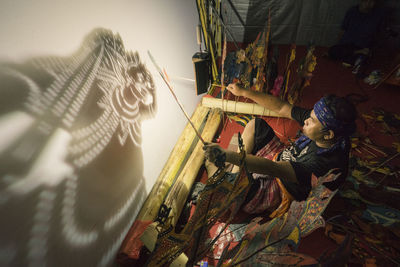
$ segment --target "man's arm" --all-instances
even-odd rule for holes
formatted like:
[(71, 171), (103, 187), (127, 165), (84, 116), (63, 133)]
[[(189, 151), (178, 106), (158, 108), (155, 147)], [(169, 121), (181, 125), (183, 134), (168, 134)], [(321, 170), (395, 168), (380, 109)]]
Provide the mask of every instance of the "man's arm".
[[(290, 162), (284, 161), (277, 162), (264, 158), (255, 156), (250, 154), (246, 154), (245, 160), (248, 171), (252, 173), (265, 174), (282, 179), (283, 180), (290, 181), (298, 183), (295, 172)], [(240, 165), (241, 155), (236, 152), (223, 149), (216, 144), (209, 143), (204, 146), (205, 154), (206, 158), (212, 162), (218, 161), (218, 155), (226, 155), (222, 157), (225, 162), (229, 162), (235, 165)]]
[[(271, 177), (278, 178), (296, 183), (298, 183), (295, 172), (290, 162), (286, 161), (281, 161), (277, 162), (264, 158), (255, 156), (250, 154), (246, 154), (246, 166), (249, 172), (254, 173), (270, 175)], [(231, 163), (235, 165), (240, 165), (240, 159), (241, 157), (239, 153), (232, 151), (224, 150), (226, 154), (226, 161)]]
[(293, 106), (287, 102), (282, 100), (277, 97), (259, 92), (251, 90), (247, 90), (238, 85), (237, 83), (227, 85), (227, 89), (235, 95), (238, 96), (243, 96), (252, 100), (258, 104), (266, 108), (279, 114), (280, 116), (292, 119), (291, 112)]

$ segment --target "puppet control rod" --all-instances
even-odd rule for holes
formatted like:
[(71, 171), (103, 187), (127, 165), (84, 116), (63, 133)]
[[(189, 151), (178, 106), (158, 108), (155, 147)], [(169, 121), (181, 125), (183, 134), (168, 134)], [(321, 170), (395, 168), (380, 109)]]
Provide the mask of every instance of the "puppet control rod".
[(147, 51), (150, 58), (152, 62), (168, 87), (173, 96), (189, 122), (193, 128), (196, 134), (199, 138), (201, 142), (202, 142), (204, 146), (206, 143), (196, 128), (188, 115), (184, 109), (182, 105), (178, 99), (171, 86), (166, 76), (161, 70), (159, 66), (157, 64), (155, 60), (151, 54), (150, 51)]

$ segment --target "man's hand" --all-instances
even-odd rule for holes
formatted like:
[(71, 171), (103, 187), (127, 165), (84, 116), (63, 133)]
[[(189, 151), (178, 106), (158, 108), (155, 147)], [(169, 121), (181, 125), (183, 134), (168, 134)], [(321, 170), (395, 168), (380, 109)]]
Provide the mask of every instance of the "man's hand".
[(244, 96), (244, 93), (246, 90), (236, 83), (232, 83), (230, 84), (226, 87), (230, 92), (236, 96)]
[(204, 152), (205, 154), (205, 158), (212, 162), (218, 167), (222, 167), (225, 165), (226, 157), (226, 151), (223, 149), (218, 145), (214, 143), (206, 143), (203, 147)]

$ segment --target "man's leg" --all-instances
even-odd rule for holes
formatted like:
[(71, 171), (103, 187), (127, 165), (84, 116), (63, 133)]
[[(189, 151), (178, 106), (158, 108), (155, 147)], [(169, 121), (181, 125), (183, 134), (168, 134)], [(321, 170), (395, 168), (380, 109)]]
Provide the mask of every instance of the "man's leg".
[(350, 44), (340, 44), (342, 45), (338, 45), (332, 46), (329, 50), (329, 55), (332, 59), (336, 60), (340, 60), (349, 65), (354, 65), (355, 58), (354, 55), (356, 50), (359, 49), (357, 46)]
[(348, 54), (347, 51), (347, 47), (344, 45), (335, 45), (331, 47), (330, 46), (328, 53), (330, 58), (336, 60), (343, 60), (346, 55)]
[[(253, 150), (254, 146), (254, 142), (255, 126), (255, 119), (253, 119), (247, 123), (242, 134), (242, 137), (245, 150), (246, 150), (246, 154), (250, 154)], [(239, 171), (239, 166), (237, 166), (235, 165), (232, 170), (232, 171), (230, 172), (235, 173)], [(238, 151), (239, 153), (239, 148)]]
[(247, 123), (242, 134), (243, 143), (247, 154), (252, 153), (254, 146), (254, 142), (255, 142), (254, 138), (255, 134), (255, 124), (256, 120), (254, 119), (253, 119)]

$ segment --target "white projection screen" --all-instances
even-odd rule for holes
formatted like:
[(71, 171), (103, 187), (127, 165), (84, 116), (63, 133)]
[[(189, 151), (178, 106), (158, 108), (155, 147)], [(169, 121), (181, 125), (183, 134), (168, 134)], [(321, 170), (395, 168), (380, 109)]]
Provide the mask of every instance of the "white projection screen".
[[(0, 211), (2, 215), (0, 222), (0, 266), (107, 266), (113, 263), (117, 250), (147, 194), (143, 174), (143, 154), (141, 148), (141, 121), (154, 116), (156, 111), (156, 92), (152, 77), (136, 51), (126, 51), (119, 35), (105, 29), (96, 29), (87, 35), (78, 51), (67, 57), (48, 56), (32, 58), (21, 63), (1, 62), (0, 67)], [(107, 245), (100, 247), (96, 246), (99, 242)]]

